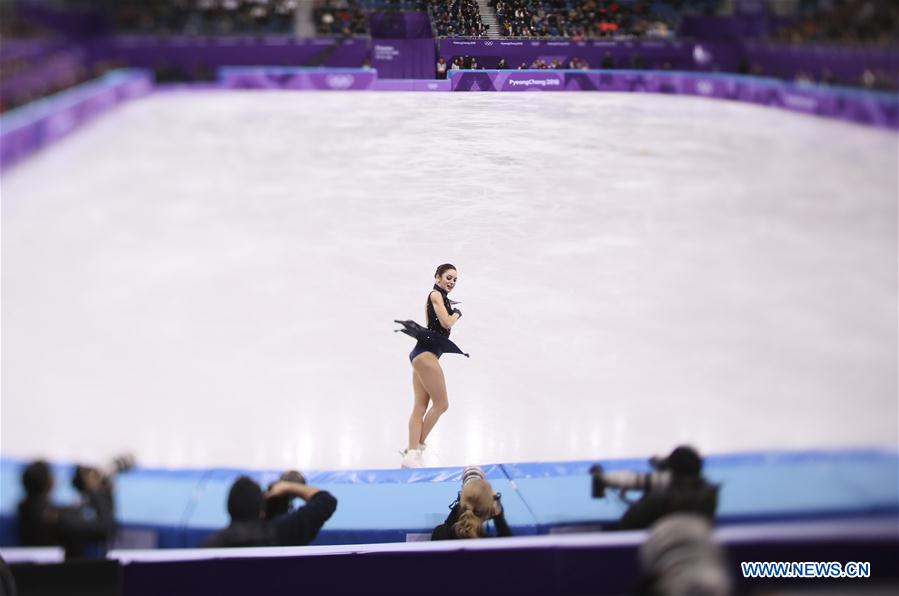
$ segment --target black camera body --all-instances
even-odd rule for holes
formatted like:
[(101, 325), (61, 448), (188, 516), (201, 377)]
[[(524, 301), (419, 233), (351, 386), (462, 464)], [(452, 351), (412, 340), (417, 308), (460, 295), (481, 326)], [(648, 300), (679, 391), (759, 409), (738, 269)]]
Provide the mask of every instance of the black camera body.
[(86, 478), (92, 472), (97, 474), (102, 478), (104, 485), (109, 486), (111, 478), (120, 473), (125, 472), (131, 469), (135, 466), (135, 461), (133, 456), (126, 454), (117, 457), (113, 459), (105, 470), (89, 466), (80, 465), (76, 465), (72, 480), (72, 487), (81, 494), (87, 491)]

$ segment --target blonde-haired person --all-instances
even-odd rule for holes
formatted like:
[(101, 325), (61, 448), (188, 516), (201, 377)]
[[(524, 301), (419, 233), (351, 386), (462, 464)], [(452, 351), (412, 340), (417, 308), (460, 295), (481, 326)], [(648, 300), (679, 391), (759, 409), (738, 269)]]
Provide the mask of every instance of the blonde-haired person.
[(490, 483), (482, 479), (473, 479), (465, 482), (456, 502), (451, 507), (451, 511), (445, 522), (433, 530), (431, 540), (441, 540), (475, 538), (482, 538), (487, 536), (484, 524), (491, 519), (494, 521), (498, 536), (503, 537), (513, 536), (505, 519), (500, 494), (494, 492)]

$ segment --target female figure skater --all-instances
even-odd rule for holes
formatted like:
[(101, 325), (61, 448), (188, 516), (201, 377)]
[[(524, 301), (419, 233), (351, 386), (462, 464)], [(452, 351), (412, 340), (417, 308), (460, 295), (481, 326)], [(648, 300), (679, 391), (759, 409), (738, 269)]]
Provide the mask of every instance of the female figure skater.
[(422, 467), (421, 456), (425, 441), (440, 417), (449, 407), (444, 375), (438, 360), (444, 352), (463, 353), (449, 338), (451, 327), (461, 318), (462, 314), (448, 297), (458, 280), (456, 268), (451, 264), (443, 264), (438, 267), (435, 274), (435, 284), (426, 301), (426, 329), (410, 321), (397, 321), (406, 327), (400, 330), (416, 338), (417, 342), (409, 356), (413, 370), (412, 378), (414, 397), (414, 403), (408, 426), (409, 430), (407, 449), (403, 451), (402, 467)]

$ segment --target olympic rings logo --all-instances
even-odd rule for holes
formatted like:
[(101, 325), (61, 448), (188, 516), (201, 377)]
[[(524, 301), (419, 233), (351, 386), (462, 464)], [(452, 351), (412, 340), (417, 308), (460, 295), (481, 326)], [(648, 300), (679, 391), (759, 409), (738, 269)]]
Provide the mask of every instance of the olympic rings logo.
[(328, 87), (334, 89), (348, 89), (354, 84), (354, 75), (346, 75), (332, 74), (325, 77), (325, 82)]

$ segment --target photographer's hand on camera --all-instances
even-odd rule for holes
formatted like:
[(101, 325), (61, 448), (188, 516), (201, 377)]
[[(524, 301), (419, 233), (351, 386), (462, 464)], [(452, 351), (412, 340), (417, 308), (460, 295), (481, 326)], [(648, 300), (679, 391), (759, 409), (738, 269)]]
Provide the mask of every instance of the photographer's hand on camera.
[(265, 499), (286, 496), (298, 497), (308, 502), (314, 495), (320, 492), (320, 489), (305, 484), (301, 484), (291, 481), (278, 481), (271, 486), (265, 495)]

